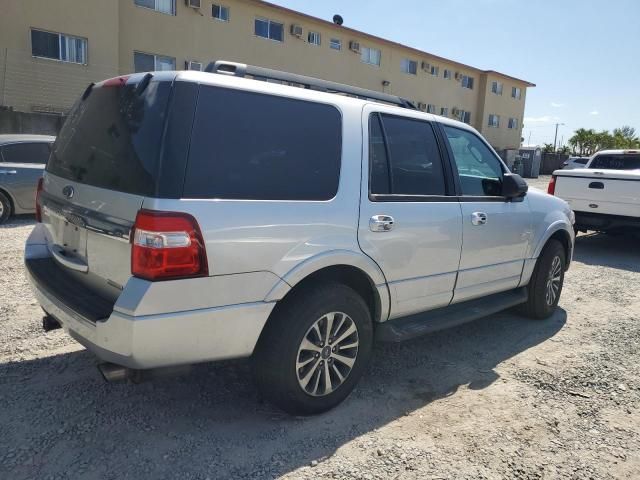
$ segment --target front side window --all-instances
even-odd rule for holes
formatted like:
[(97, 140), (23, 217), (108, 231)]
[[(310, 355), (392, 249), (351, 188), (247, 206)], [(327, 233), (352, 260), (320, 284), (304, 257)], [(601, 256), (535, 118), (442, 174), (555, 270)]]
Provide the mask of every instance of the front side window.
[(488, 120), (488, 126), (496, 128), (500, 127), (499, 126), (500, 119), (499, 115), (491, 114), (490, 113)]
[(84, 38), (32, 29), (31, 31), (32, 49), (32, 55), (35, 57), (47, 58), (70, 63), (87, 64), (87, 40)]
[(491, 92), (497, 95), (502, 95), (503, 89), (503, 84), (502, 82), (494, 81), (493, 80), (491, 88)]
[(377, 49), (373, 48), (366, 47), (362, 47), (361, 52), (361, 58), (362, 62), (373, 65), (380, 66), (381, 60), (381, 51)]
[(293, 99), (224, 88), (201, 86), (191, 139), (184, 191), (184, 198), (209, 198), (265, 200), (329, 200), (336, 195), (340, 176), (342, 124), (340, 112), (333, 106)]
[(461, 81), (462, 88), (473, 89), (474, 80), (473, 77), (468, 77), (470, 76), (463, 75)]
[(0, 162), (13, 163), (40, 164), (46, 164), (50, 153), (50, 147), (49, 143), (40, 142), (42, 143), (22, 143), (6, 145), (0, 149)]
[(342, 47), (342, 44), (340, 39), (335, 38), (331, 38), (330, 43), (330, 48), (336, 50), (340, 51)]
[(502, 186), (503, 171), (501, 163), (481, 139), (473, 132), (449, 126), (443, 125), (459, 176), (462, 194), (468, 196), (501, 196)]
[(176, 63), (175, 58), (166, 56), (138, 52), (134, 52), (134, 69), (136, 73), (152, 71), (170, 71), (176, 69)]
[(521, 99), (521, 89), (518, 87), (512, 87), (512, 98)]
[(163, 13), (171, 15), (175, 15), (175, 0), (134, 0), (135, 4), (142, 7), (147, 8)]
[(256, 18), (254, 25), (254, 32), (256, 36), (269, 39), (280, 42), (284, 42), (284, 24), (267, 19), (260, 18)]
[(446, 195), (445, 179), (441, 160), (433, 128), (429, 122), (382, 114), (372, 114), (370, 118), (370, 193), (374, 195)]
[(308, 34), (308, 42), (309, 44), (318, 46), (321, 45), (321, 37), (320, 33), (310, 31)]
[(408, 59), (403, 59), (401, 62), (401, 71), (405, 73), (410, 74), (416, 75), (417, 73), (417, 61), (415, 61)]
[(212, 16), (213, 18), (221, 21), (228, 22), (230, 17), (229, 16), (229, 7), (213, 4), (212, 7)]

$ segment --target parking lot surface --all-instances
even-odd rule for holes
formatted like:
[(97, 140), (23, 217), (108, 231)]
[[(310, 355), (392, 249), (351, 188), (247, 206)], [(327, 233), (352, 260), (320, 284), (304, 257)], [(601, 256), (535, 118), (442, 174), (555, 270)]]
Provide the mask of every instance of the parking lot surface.
[[(566, 277), (559, 309), (549, 321), (529, 321), (510, 311), (398, 345), (378, 345), (369, 372), (346, 402), (331, 412), (312, 418), (291, 418), (261, 401), (252, 385), (248, 361), (238, 361), (195, 366), (186, 374), (135, 384), (105, 384), (96, 368), (97, 360), (60, 330), (48, 333), (41, 331), (41, 312), (25, 280), (22, 262), (23, 244), (33, 225), (33, 218), (25, 216), (0, 227), (0, 479), (154, 479), (323, 478), (391, 479), (455, 478), (459, 479), (640, 478), (640, 240), (636, 238), (582, 233), (577, 240), (573, 264)], [(544, 188), (548, 177), (529, 182)]]

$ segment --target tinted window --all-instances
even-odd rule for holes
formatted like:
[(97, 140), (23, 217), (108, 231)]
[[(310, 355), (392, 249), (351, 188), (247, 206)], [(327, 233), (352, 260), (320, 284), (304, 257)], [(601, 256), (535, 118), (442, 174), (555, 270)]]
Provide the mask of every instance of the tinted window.
[(640, 169), (640, 155), (630, 154), (622, 154), (614, 155), (611, 154), (607, 155), (599, 155), (594, 158), (589, 168), (600, 169), (606, 169), (629, 170)]
[(137, 94), (133, 85), (94, 88), (86, 100), (77, 103), (65, 123), (53, 147), (53, 151), (47, 169), (50, 173), (75, 181), (103, 188), (143, 195), (154, 195), (159, 155), (168, 98), (171, 87), (169, 82), (151, 82), (142, 94)]
[(341, 117), (339, 111), (332, 106), (273, 96), (213, 87), (201, 87), (192, 138), (184, 189), (184, 197), (201, 198), (299, 200), (327, 200), (335, 196), (338, 188), (341, 152)]
[(443, 125), (452, 151), (459, 176), (463, 195), (496, 196), (501, 195), (503, 171), (501, 163), (481, 139), (476, 135), (469, 131)]
[(15, 163), (46, 164), (50, 153), (50, 148), (48, 143), (23, 143), (19, 144), (13, 144), (2, 147), (2, 158), (4, 162)]
[(577, 163), (583, 165), (584, 165), (588, 162), (588, 158), (582, 158), (574, 160), (576, 164)]
[(31, 30), (32, 50), (32, 56), (59, 59), (60, 57), (60, 43), (58, 34), (36, 30)]
[(432, 126), (427, 122), (387, 115), (373, 115), (370, 120), (370, 141), (371, 193), (376, 194), (419, 195), (446, 195), (445, 180), (440, 156)]

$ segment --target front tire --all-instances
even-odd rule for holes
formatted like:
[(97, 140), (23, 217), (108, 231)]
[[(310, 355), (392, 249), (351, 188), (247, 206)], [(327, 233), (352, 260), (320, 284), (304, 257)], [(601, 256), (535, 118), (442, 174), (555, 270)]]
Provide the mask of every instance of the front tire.
[(0, 224), (4, 224), (9, 218), (11, 214), (11, 203), (7, 197), (4, 193), (0, 192)]
[(552, 315), (558, 304), (562, 290), (566, 265), (566, 255), (563, 245), (557, 240), (551, 238), (545, 246), (537, 262), (527, 289), (528, 293), (528, 299), (526, 303), (522, 305), (521, 312), (527, 316), (534, 319), (545, 319)]
[(267, 324), (256, 348), (253, 360), (257, 386), (265, 398), (283, 410), (294, 415), (310, 415), (327, 411), (342, 402), (351, 392), (363, 374), (370, 359), (373, 340), (372, 321), (370, 311), (361, 296), (348, 286), (340, 284), (328, 284), (305, 288), (292, 294), (279, 305)]

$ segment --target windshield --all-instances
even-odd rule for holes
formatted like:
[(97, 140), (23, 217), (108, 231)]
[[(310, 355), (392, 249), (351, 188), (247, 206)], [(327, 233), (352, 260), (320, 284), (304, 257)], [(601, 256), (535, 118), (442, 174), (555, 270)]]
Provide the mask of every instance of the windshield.
[(141, 195), (150, 195), (154, 193), (159, 162), (160, 148), (171, 84), (167, 82), (151, 82), (141, 94), (136, 93), (136, 85), (94, 87), (87, 98), (77, 102), (65, 123), (53, 147), (52, 155), (47, 167), (48, 172), (66, 179), (103, 188)]
[(628, 170), (640, 169), (640, 154), (607, 154), (603, 155), (599, 155), (595, 157), (589, 166), (589, 168), (596, 169), (605, 169)]

